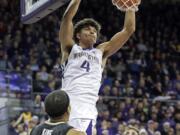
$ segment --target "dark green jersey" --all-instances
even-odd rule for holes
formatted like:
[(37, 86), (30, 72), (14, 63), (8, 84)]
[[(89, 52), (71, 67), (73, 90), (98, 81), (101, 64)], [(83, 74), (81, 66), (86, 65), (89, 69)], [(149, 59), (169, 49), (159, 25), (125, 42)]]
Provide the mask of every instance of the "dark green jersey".
[(37, 126), (32, 130), (30, 135), (66, 135), (69, 130), (73, 128), (74, 127), (70, 126), (66, 123), (59, 123), (61, 122), (57, 123), (52, 123), (46, 122), (43, 124), (41, 124)]

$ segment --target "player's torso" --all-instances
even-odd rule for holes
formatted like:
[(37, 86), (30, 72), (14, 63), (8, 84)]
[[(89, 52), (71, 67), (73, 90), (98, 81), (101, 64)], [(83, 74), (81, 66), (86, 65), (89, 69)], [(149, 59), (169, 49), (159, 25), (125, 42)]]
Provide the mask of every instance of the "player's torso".
[[(93, 96), (98, 96), (98, 91), (100, 86), (102, 75), (102, 52), (98, 49), (95, 48), (83, 50), (80, 46), (76, 45), (74, 45), (72, 49), (68, 58), (68, 61), (64, 65), (64, 69), (62, 83), (62, 89), (64, 89), (69, 93), (67, 94), (77, 95), (81, 94), (83, 96), (84, 94), (84, 97), (90, 98)], [(91, 95), (91, 97), (88, 97), (88, 95)]]

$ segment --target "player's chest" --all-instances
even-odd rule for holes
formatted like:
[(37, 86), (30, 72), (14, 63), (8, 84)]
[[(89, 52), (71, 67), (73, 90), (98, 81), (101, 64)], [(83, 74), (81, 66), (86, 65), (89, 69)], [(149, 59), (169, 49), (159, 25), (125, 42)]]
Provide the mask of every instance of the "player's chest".
[(97, 51), (93, 50), (88, 51), (84, 50), (74, 50), (71, 56), (71, 59), (78, 62), (79, 61), (89, 61), (87, 62), (92, 63), (101, 64), (101, 61), (102, 57)]

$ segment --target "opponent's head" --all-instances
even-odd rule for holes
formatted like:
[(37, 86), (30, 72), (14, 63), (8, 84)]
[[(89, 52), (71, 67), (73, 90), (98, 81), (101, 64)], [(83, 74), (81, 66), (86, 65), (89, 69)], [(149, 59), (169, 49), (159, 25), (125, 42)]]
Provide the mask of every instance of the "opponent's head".
[(82, 20), (78, 22), (77, 22), (74, 28), (74, 39), (76, 43), (81, 43), (87, 47), (87, 48), (91, 47), (95, 44), (100, 31), (101, 27), (99, 23), (93, 19), (89, 18), (86, 18)]
[(45, 110), (50, 117), (50, 118), (54, 119), (55, 118), (63, 117), (66, 113), (67, 115), (65, 116), (69, 117), (66, 119), (69, 119), (70, 103), (69, 97), (66, 92), (61, 90), (56, 90), (58, 91), (53, 91), (53, 92), (46, 96), (45, 101)]

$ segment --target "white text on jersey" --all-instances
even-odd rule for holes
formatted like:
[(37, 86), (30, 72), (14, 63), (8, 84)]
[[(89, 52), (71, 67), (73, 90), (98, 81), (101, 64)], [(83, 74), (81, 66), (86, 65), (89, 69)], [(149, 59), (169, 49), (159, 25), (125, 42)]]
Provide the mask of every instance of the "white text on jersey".
[(91, 55), (86, 52), (81, 52), (79, 53), (75, 53), (74, 55), (74, 59), (79, 58), (83, 56), (87, 57), (89, 59), (87, 60), (92, 60), (97, 62), (98, 64), (99, 62), (99, 61), (97, 57)]
[(54, 130), (44, 129), (43, 130), (42, 135), (51, 135), (53, 131)]

